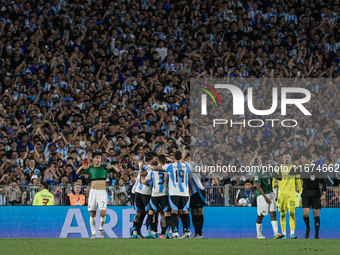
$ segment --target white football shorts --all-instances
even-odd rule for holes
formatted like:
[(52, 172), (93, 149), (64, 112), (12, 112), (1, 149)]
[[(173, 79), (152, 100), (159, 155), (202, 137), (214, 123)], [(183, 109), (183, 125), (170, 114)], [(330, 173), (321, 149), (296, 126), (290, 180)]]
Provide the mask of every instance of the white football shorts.
[(274, 193), (266, 194), (266, 196), (270, 199), (271, 203), (269, 204), (267, 204), (267, 203), (262, 195), (258, 196), (257, 199), (257, 211), (259, 216), (263, 215), (264, 216), (268, 214), (270, 212), (276, 211), (276, 205), (275, 200)]
[(99, 210), (106, 210), (107, 208), (108, 199), (108, 195), (106, 190), (101, 190), (91, 189), (89, 193), (88, 204), (88, 211), (96, 211), (97, 209), (97, 205), (99, 208)]

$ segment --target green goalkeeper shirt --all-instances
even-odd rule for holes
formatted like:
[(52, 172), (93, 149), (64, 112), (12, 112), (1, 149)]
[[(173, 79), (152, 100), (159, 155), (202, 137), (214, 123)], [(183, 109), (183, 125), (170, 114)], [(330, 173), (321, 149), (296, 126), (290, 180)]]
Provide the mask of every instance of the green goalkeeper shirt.
[(106, 164), (98, 167), (92, 166), (90, 166), (88, 170), (83, 170), (82, 174), (89, 174), (90, 176), (91, 181), (98, 180), (106, 180), (107, 178), (107, 173), (110, 172), (115, 171), (112, 169), (108, 170), (106, 169), (107, 165)]

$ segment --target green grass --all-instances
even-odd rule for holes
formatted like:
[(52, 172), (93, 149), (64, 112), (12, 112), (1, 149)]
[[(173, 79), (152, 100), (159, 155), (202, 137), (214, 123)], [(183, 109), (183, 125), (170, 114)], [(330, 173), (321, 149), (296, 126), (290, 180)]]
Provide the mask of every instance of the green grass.
[(168, 254), (172, 255), (201, 254), (207, 255), (216, 254), (254, 254), (259, 255), (268, 254), (272, 255), (277, 254), (339, 254), (339, 240), (321, 239), (317, 240), (311, 239), (307, 240), (303, 239), (287, 240), (275, 240), (269, 239), (265, 240), (247, 239), (209, 239), (163, 240), (162, 239), (154, 240), (108, 239), (103, 240), (99, 239), (94, 240), (88, 239), (0, 239), (1, 255), (14, 254), (38, 254), (51, 255), (55, 254), (59, 255), (70, 254), (75, 255), (79, 254), (84, 255), (88, 254), (95, 255), (101, 255), (116, 254), (114, 255), (126, 254), (137, 255), (144, 254), (153, 255), (151, 254), (161, 255)]

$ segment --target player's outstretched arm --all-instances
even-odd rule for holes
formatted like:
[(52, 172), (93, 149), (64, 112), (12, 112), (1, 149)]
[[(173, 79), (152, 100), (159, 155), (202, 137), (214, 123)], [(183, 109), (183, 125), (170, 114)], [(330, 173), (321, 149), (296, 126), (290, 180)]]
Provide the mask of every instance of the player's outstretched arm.
[(89, 167), (88, 166), (84, 166), (84, 165), (80, 167), (76, 172), (77, 175), (80, 175), (84, 169), (85, 170), (89, 169)]
[(147, 168), (151, 169), (155, 171), (159, 171), (164, 172), (164, 170), (162, 166), (150, 166), (150, 164)]
[(169, 163), (173, 163), (174, 162), (170, 157), (166, 157), (166, 159)]
[(117, 173), (121, 172), (120, 171), (118, 167), (113, 165), (110, 165), (105, 168), (108, 170), (113, 170)]
[(149, 175), (145, 177), (144, 180), (140, 181), (143, 183), (141, 184), (147, 185), (150, 180), (151, 179), (147, 177), (149, 177)]

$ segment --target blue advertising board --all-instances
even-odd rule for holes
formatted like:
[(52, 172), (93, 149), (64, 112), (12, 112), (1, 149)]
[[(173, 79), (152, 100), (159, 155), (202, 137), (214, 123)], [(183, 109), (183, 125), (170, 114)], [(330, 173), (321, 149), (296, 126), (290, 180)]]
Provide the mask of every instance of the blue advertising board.
[[(89, 213), (86, 206), (56, 206), (52, 207), (34, 206), (0, 206), (0, 238), (89, 238), (91, 235), (89, 219)], [(203, 232), (204, 238), (256, 238), (256, 223), (257, 213), (256, 208), (246, 207), (247, 208), (233, 207), (204, 207), (204, 225)], [(107, 209), (106, 223), (104, 227), (105, 237), (116, 238), (128, 238), (133, 224), (133, 219), (135, 212), (131, 207), (119, 206), (112, 206)], [(320, 228), (320, 238), (336, 239), (340, 239), (340, 208), (322, 208), (320, 212), (321, 225)], [(304, 238), (305, 226), (302, 216), (302, 208), (296, 208), (296, 233), (300, 238)], [(269, 215), (263, 218), (263, 234), (268, 238), (272, 238), (273, 234)], [(311, 212), (310, 219), (310, 223), (313, 229), (314, 223), (314, 219)], [(98, 230), (99, 224), (99, 211), (96, 218), (96, 225)], [(142, 234), (146, 235), (146, 229), (144, 225), (142, 228)], [(288, 216), (287, 217), (287, 234), (289, 231)], [(310, 234), (314, 236), (314, 229)]]

